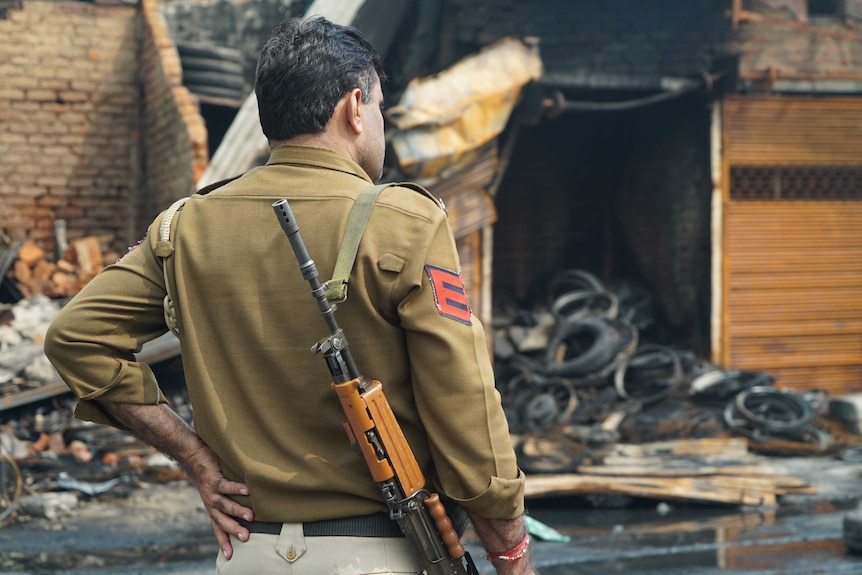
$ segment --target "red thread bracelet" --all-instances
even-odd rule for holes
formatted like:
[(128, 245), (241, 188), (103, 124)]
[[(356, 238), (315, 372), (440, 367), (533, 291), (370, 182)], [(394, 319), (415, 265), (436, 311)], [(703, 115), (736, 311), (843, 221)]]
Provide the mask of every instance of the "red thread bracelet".
[(486, 556), (488, 560), (500, 560), (510, 562), (514, 562), (523, 558), (527, 552), (529, 544), (529, 534), (527, 533), (519, 543), (514, 547), (502, 553), (487, 553)]

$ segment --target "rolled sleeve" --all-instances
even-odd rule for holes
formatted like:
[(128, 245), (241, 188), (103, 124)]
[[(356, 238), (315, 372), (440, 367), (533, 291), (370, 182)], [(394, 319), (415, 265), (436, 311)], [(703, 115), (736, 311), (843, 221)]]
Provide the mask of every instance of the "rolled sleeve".
[(120, 372), (116, 378), (103, 388), (96, 389), (79, 397), (75, 411), (75, 417), (82, 420), (120, 427), (124, 427), (106, 415), (98, 405), (97, 401), (145, 405), (149, 405), (168, 402), (158, 385), (156, 378), (151, 369), (145, 364), (137, 362), (120, 362)]
[(494, 377), (483, 328), (478, 319), (470, 314), (468, 322), (463, 315), (449, 314), (434, 289), (427, 265), (459, 275), (460, 267), (454, 241), (446, 219), (441, 215), (428, 239), (424, 251), (417, 250), (416, 259), (409, 262), (403, 278), (412, 283), (412, 288), (399, 307), (399, 316), (405, 331), (410, 360), (415, 402), (427, 435), (436, 473), (435, 482), (443, 494), (482, 516), (491, 519), (511, 519), (523, 513), (524, 476), (518, 468), (499, 394), (495, 388)]
[(45, 353), (61, 377), (79, 399), (75, 414), (76, 418), (114, 426), (119, 425), (100, 410), (96, 401), (138, 404), (155, 404), (167, 402), (150, 367), (136, 360), (135, 354), (141, 350), (143, 344), (167, 332), (162, 311), (164, 288), (159, 265), (148, 244), (144, 243), (116, 264), (107, 267), (84, 287), (60, 312), (50, 326), (46, 335)]
[(514, 519), (524, 514), (524, 498), (525, 476), (519, 469), (518, 477), (511, 479), (492, 477), (488, 488), (477, 496), (467, 499), (450, 498), (481, 516), (490, 519)]

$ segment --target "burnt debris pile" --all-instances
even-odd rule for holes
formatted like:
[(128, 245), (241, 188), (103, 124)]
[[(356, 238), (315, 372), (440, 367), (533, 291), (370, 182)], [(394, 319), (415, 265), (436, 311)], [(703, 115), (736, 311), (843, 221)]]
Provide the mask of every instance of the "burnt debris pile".
[(522, 467), (530, 473), (572, 472), (585, 463), (600, 463), (602, 450), (615, 443), (638, 443), (697, 438), (738, 436), (748, 438), (752, 451), (773, 454), (826, 454), (855, 442), (855, 435), (828, 415), (829, 394), (816, 390), (801, 392), (785, 389), (766, 372), (721, 369), (690, 351), (647, 340), (644, 336), (657, 321), (649, 293), (629, 282), (609, 287), (584, 270), (568, 270), (557, 275), (549, 284), (546, 299), (529, 310), (506, 304), (498, 305), (493, 320), (495, 376)]

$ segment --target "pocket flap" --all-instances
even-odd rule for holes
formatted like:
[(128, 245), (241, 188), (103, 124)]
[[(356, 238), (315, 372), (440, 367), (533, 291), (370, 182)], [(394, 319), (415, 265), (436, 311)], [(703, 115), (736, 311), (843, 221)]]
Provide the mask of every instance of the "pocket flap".
[(401, 272), (405, 264), (405, 260), (391, 253), (385, 253), (378, 259), (378, 266), (381, 270), (399, 273)]

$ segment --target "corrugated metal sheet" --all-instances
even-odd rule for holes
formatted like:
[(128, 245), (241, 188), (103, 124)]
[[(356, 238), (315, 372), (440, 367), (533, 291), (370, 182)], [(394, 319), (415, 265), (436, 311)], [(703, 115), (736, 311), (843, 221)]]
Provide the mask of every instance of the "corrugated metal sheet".
[(498, 219), (493, 199), (487, 190), (496, 175), (499, 164), (497, 144), (495, 140), (492, 145), (488, 146), (474, 163), (450, 176), (428, 184), (428, 189), (443, 201), (446, 207), (453, 233), (456, 240), (494, 223)]
[(500, 40), (465, 58), (438, 74), (412, 80), (404, 91), (398, 104), (386, 111), (386, 116), (397, 130), (390, 139), (401, 170), (407, 177), (418, 179), (430, 178), (449, 166), (473, 162), (476, 151), (499, 135), (505, 128), (525, 84), (542, 76), (542, 65), (537, 43), (511, 37)]
[[(765, 370), (778, 377), (777, 385), (801, 389), (821, 388), (836, 394), (862, 390), (862, 233), (862, 201), (782, 199), (779, 193), (774, 200), (740, 200), (733, 187), (745, 185), (727, 177), (735, 166), (862, 166), (862, 99), (842, 98), (775, 97), (753, 98), (730, 97), (723, 106), (725, 195), (724, 208), (724, 363), (732, 367)], [(812, 190), (811, 197), (820, 197), (819, 190), (831, 184), (821, 176), (823, 170), (812, 170), (810, 178), (802, 183)]]
[[(474, 314), (478, 316), (484, 304), (481, 300), (483, 279), (482, 272), (482, 231), (476, 231), (460, 238), (456, 241), (456, 245), (461, 265), (461, 275), (468, 298), (468, 302)], [(487, 336), (489, 326), (485, 324)]]

